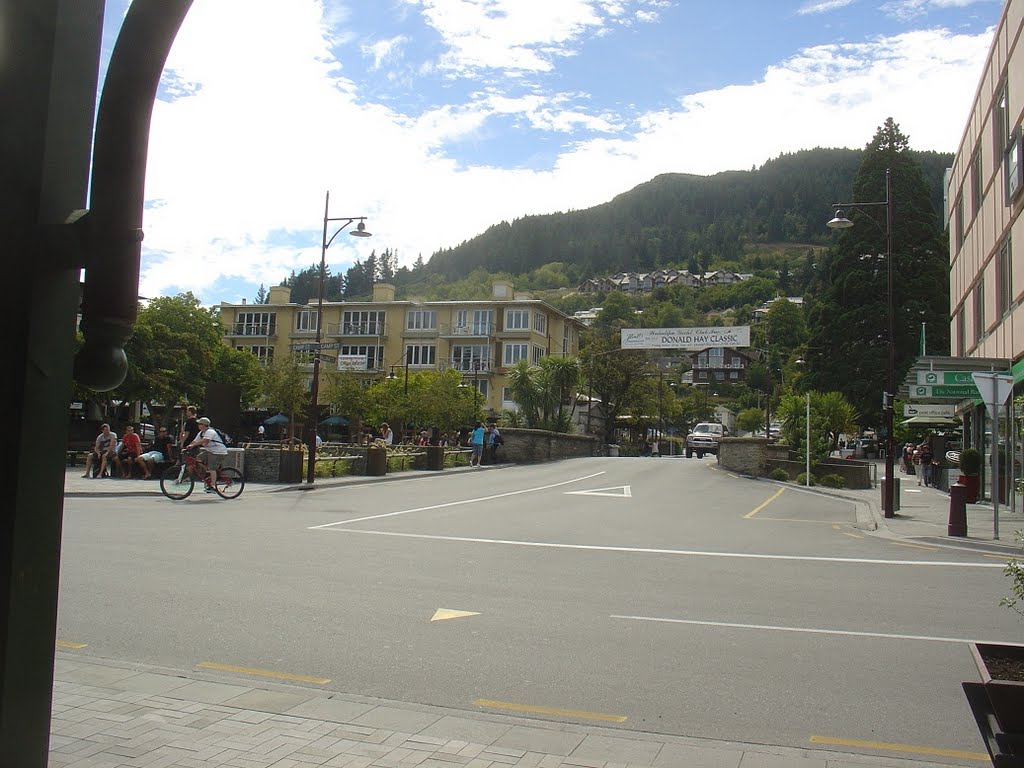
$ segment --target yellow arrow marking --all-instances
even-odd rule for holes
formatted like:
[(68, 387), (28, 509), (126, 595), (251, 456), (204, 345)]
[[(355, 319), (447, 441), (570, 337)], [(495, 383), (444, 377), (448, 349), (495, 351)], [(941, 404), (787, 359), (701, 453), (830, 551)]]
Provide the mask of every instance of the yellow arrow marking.
[(57, 640), (56, 643), (57, 647), (71, 649), (79, 649), (87, 647), (87, 644), (67, 641), (61, 640)]
[(462, 611), (449, 609), (437, 609), (433, 615), (430, 621), (439, 621), (480, 615), (479, 612)]
[(861, 535), (850, 532), (843, 532), (843, 534), (853, 538), (860, 539), (865, 538)]
[(328, 678), (315, 677), (267, 670), (242, 667), (211, 662), (203, 662), (195, 665), (199, 668), (230, 672), (252, 676), (264, 677), (299, 682), (305, 682), (317, 684), (326, 684), (332, 681)]

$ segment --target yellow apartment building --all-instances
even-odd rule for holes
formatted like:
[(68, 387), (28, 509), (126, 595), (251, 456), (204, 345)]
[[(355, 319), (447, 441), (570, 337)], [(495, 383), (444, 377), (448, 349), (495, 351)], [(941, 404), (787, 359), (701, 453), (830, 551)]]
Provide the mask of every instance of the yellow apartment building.
[[(583, 324), (543, 301), (514, 291), (512, 283), (501, 281), (494, 283), (489, 301), (439, 301), (395, 300), (395, 287), (387, 283), (374, 284), (372, 300), (324, 302), (321, 332), (321, 375), (333, 371), (347, 371), (365, 378), (367, 382), (384, 376), (454, 368), (462, 374), (467, 384), (478, 388), (481, 404), (492, 416), (515, 407), (507, 393), (507, 370), (522, 359), (534, 363), (548, 355), (577, 355)], [(220, 304), (220, 317), (227, 345), (253, 353), (266, 365), (276, 355), (295, 353), (308, 360), (308, 388), (312, 388), (313, 350), (317, 327), (317, 304), (292, 304), (289, 287), (272, 287), (266, 304)]]

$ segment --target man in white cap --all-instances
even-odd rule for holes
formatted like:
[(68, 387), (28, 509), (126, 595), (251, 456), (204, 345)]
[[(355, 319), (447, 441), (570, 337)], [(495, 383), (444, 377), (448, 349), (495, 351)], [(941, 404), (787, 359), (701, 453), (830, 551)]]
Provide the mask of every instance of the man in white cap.
[(215, 493), (216, 472), (224, 463), (228, 450), (216, 429), (212, 428), (210, 419), (204, 416), (196, 420), (201, 430), (194, 440), (185, 448), (200, 447), (199, 459), (208, 466), (208, 478), (205, 489), (206, 493)]

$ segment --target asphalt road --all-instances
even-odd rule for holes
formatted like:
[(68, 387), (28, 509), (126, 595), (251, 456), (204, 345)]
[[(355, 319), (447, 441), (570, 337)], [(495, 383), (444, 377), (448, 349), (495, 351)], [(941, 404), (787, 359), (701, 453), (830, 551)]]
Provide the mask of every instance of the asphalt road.
[[(161, 498), (66, 498), (58, 638), (83, 654), (188, 669), (200, 664), (239, 667), (287, 677), (277, 679), (363, 695), (467, 709), (479, 707), (640, 730), (745, 742), (874, 751), (908, 758), (950, 749), (949, 762), (978, 763), (955, 752), (984, 753), (959, 682), (978, 679), (965, 640), (1016, 641), (1022, 631), (1011, 612), (995, 607), (1006, 586), (999, 561), (969, 552), (913, 546), (858, 530), (852, 503), (795, 488), (730, 476), (708, 459), (617, 459), (578, 460), (530, 467), (491, 468), (297, 493), (248, 493), (233, 503), (201, 494), (180, 503)], [(475, 614), (449, 619), (443, 610)]]

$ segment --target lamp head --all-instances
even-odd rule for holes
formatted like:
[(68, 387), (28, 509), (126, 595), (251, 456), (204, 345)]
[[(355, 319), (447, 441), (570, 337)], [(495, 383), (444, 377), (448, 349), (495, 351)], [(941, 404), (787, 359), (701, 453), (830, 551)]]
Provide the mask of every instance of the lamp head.
[(847, 218), (842, 210), (838, 209), (834, 213), (834, 218), (827, 222), (827, 227), (834, 229), (845, 229), (853, 226), (853, 222)]
[(360, 220), (357, 225), (355, 229), (350, 232), (350, 235), (356, 237), (369, 237), (373, 235), (368, 231), (366, 229), (364, 221)]

